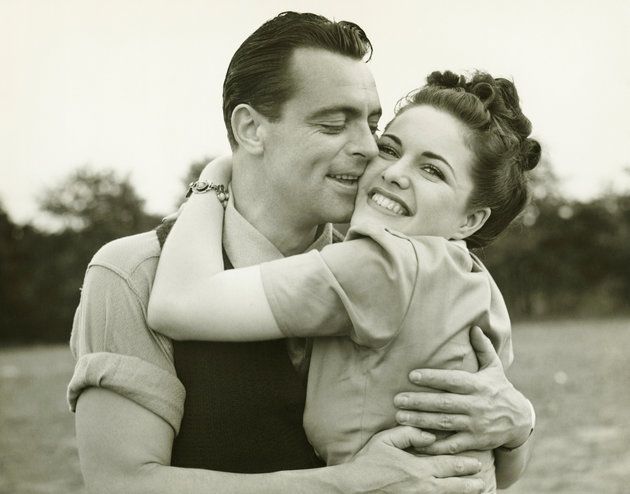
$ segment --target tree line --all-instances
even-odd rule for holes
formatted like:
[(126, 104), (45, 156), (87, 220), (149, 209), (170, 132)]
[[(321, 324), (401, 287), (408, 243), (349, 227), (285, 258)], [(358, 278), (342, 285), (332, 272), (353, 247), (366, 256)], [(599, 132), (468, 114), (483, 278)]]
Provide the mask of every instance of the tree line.
[[(491, 271), (505, 298), (513, 319), (589, 316), (614, 316), (630, 314), (630, 193), (607, 193), (588, 202), (569, 201), (555, 193), (556, 182), (548, 166), (543, 166), (533, 182), (534, 197), (527, 209), (495, 243), (477, 253)], [(13, 222), (4, 208), (0, 204), (0, 342), (62, 342), (68, 340), (86, 266), (99, 247), (112, 239), (153, 229), (160, 223), (161, 217), (146, 212), (144, 200), (138, 195), (128, 176), (122, 177), (110, 170), (95, 171), (85, 167), (77, 170), (56, 185), (43, 193), (40, 207), (59, 227), (52, 233), (29, 224), (20, 225)], [(192, 163), (182, 182), (182, 197), (187, 183), (197, 176), (206, 159)]]

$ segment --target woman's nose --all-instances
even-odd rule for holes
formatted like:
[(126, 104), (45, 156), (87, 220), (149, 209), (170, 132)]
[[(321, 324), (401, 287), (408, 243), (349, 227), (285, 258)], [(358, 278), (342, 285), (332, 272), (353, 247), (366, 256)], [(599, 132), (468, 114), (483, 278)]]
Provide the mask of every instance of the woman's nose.
[(400, 162), (393, 164), (388, 167), (383, 171), (382, 176), (383, 180), (391, 184), (396, 185), (401, 189), (405, 189), (410, 186), (410, 182), (408, 177), (406, 171), (404, 164)]

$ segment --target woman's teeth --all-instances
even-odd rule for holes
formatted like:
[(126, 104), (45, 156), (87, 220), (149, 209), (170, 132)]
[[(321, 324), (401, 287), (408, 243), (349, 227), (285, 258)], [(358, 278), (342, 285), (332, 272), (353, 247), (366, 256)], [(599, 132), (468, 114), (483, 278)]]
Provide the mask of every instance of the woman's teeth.
[(393, 200), (378, 193), (374, 193), (370, 199), (380, 206), (398, 215), (407, 215), (406, 209), (397, 202)]

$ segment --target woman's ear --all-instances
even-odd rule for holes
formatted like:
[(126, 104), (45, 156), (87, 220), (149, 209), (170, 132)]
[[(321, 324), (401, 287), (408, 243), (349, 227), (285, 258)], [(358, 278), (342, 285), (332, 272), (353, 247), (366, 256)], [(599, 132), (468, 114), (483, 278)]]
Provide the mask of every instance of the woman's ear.
[(232, 112), (231, 121), (232, 130), (239, 147), (241, 147), (250, 153), (250, 154), (261, 155), (264, 149), (263, 142), (261, 138), (261, 126), (264, 122), (265, 118), (252, 107), (247, 104), (238, 104)]
[(483, 227), (485, 223), (491, 215), (491, 209), (487, 207), (478, 209), (472, 212), (469, 212), (464, 221), (454, 236), (451, 237), (459, 240), (467, 238)]

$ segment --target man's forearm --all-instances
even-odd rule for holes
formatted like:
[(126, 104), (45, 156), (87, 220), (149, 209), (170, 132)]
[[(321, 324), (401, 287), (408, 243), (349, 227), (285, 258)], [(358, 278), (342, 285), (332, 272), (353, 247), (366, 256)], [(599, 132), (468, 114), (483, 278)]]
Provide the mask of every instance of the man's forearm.
[(494, 450), (497, 487), (501, 489), (505, 489), (509, 487), (521, 477), (530, 461), (534, 442), (532, 433), (525, 443), (517, 448), (511, 449), (501, 447)]
[(264, 474), (239, 474), (197, 469), (179, 468), (170, 466), (171, 447), (174, 436), (173, 429), (161, 418), (134, 402), (107, 389), (89, 388), (83, 392), (77, 403), (76, 420), (77, 442), (82, 471), (88, 493), (126, 493), (179, 494), (211, 492), (233, 493), (323, 493), (346, 492), (344, 486), (351, 476), (350, 472), (344, 472), (345, 465), (308, 470), (287, 471)]
[(261, 474), (239, 474), (197, 469), (180, 468), (156, 464), (141, 465), (136, 472), (114, 478), (94, 478), (85, 484), (89, 493), (102, 493), (121, 492), (133, 494), (137, 493), (168, 494), (176, 493), (183, 494), (216, 493), (268, 493), (273, 494), (314, 493), (341, 493), (345, 492), (340, 486), (341, 475), (336, 475), (337, 467), (328, 467), (324, 469), (285, 471)]
[(480, 493), (484, 484), (479, 480), (466, 477), (479, 472), (481, 466), (476, 459), (455, 456), (437, 457), (417, 457), (404, 451), (410, 447), (419, 448), (434, 441), (434, 437), (412, 428), (396, 428), (376, 434), (349, 463), (316, 469), (285, 471), (262, 474), (237, 474), (206, 470), (171, 467), (171, 447), (175, 432), (163, 419), (129, 399), (103, 388), (89, 388), (82, 393), (77, 403), (76, 414), (76, 434), (81, 467), (88, 493), (109, 493), (195, 494), (207, 492), (236, 493), (327, 493), (336, 494), (381, 492), (385, 493), (414, 492), (421, 494), (442, 494), (454, 492)]

